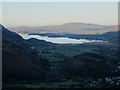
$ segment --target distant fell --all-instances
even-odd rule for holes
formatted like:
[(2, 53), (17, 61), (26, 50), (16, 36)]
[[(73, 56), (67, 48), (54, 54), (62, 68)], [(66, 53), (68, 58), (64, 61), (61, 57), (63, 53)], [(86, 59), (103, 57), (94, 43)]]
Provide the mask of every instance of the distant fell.
[(118, 30), (117, 26), (109, 25), (108, 26), (102, 25), (93, 24), (85, 23), (76, 22), (72, 22), (70, 23), (66, 23), (59, 25), (42, 26), (38, 27), (24, 27), (26, 26), (16, 27), (11, 28), (9, 29), (17, 33), (23, 33), (21, 34), (26, 33), (52, 33), (65, 34), (63, 33), (68, 34), (96, 34), (100, 33), (98, 34), (102, 33), (116, 31)]

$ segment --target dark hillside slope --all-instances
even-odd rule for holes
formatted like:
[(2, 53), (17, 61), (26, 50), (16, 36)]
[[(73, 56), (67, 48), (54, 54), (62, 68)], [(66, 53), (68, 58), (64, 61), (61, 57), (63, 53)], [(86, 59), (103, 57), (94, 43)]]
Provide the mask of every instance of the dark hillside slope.
[(59, 72), (63, 74), (66, 77), (63, 77), (67, 79), (81, 77), (89, 78), (87, 77), (100, 78), (110, 76), (113, 74), (111, 73), (115, 68), (114, 64), (112, 63), (110, 58), (106, 57), (106, 56), (95, 53), (82, 53), (82, 54), (74, 56), (72, 59), (70, 59), (63, 61), (64, 62), (60, 64), (60, 69), (59, 69), (60, 71)]
[[(23, 47), (22, 48), (21, 42), (23, 43), (25, 40), (21, 37), (15, 33), (12, 32), (8, 30), (2, 26), (2, 58), (3, 56), (2, 63), (2, 68), (3, 78), (3, 82), (16, 81), (33, 80), (37, 80), (44, 81), (46, 77), (48, 70), (49, 66), (50, 65), (45, 63), (48, 63), (46, 59), (45, 59), (40, 56), (39, 57), (35, 54), (27, 52)], [(37, 65), (36, 62), (36, 61), (38, 61)], [(46, 64), (46, 66), (44, 65), (42, 64)], [(44, 62), (45, 61), (47, 62)]]

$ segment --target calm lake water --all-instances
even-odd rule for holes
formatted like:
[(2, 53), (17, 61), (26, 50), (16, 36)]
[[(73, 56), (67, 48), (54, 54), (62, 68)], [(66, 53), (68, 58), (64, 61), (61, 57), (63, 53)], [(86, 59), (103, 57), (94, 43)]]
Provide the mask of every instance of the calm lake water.
[(55, 37), (51, 37), (36, 35), (32, 35), (24, 34), (20, 34), (20, 36), (21, 36), (25, 39), (35, 38), (40, 40), (44, 40), (50, 42), (60, 44), (71, 44), (69, 43), (74, 44), (81, 44), (85, 43), (98, 42), (104, 42), (106, 41), (98, 40), (94, 40), (80, 39), (73, 39), (66, 37), (59, 37), (55, 38), (57, 37), (53, 38)]

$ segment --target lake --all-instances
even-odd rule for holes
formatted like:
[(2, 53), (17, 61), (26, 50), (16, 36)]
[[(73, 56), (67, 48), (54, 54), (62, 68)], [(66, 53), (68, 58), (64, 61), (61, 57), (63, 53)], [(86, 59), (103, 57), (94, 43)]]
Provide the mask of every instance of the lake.
[(40, 40), (44, 40), (52, 43), (61, 44), (81, 44), (85, 43), (98, 42), (107, 42), (105, 41), (99, 40), (95, 40), (81, 39), (74, 39), (66, 37), (50, 37), (37, 35), (33, 35), (23, 34), (18, 34), (21, 36), (25, 39), (35, 38)]

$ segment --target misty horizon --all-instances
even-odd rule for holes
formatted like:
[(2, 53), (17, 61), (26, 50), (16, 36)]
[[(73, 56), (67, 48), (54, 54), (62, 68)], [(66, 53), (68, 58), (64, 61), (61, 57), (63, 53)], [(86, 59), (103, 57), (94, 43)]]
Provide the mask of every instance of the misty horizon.
[(117, 3), (105, 2), (86, 2), (88, 3), (81, 2), (77, 3), (63, 2), (58, 3), (56, 2), (43, 2), (35, 3), (37, 2), (32, 3), (28, 2), (19, 2), (21, 3), (15, 2), (3, 2), (2, 9), (2, 24), (7, 27), (26, 26), (35, 26), (33, 27), (41, 26), (56, 25), (60, 25), (65, 23), (76, 22), (87, 23), (91, 23), (101, 25), (117, 25), (118, 21), (118, 13), (117, 11), (118, 7)]
[(98, 25), (103, 26), (118, 26), (118, 24), (108, 24), (110, 25), (106, 24), (107, 25), (93, 23), (80, 22), (68, 22), (59, 24), (54, 24), (42, 25), (37, 26), (39, 25), (36, 26), (26, 25), (11, 26), (8, 26), (4, 24), (1, 25), (3, 25), (7, 28), (22, 27), (38, 27), (51, 26), (60, 26), (61, 25), (73, 23), (86, 24)]

